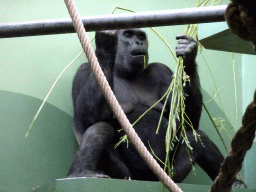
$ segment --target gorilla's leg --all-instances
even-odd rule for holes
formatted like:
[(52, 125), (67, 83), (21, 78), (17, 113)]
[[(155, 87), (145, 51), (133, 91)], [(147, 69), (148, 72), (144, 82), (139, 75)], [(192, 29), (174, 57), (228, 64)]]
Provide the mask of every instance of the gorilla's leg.
[(208, 175), (213, 181), (217, 176), (220, 170), (221, 164), (223, 162), (224, 158), (223, 156), (217, 147), (208, 137), (205, 133), (199, 130), (197, 130), (197, 132), (200, 136), (200, 138), (204, 146), (203, 147), (201, 143), (199, 140), (196, 144), (195, 140), (193, 140), (192, 145), (193, 149), (194, 147), (193, 153), (195, 152), (198, 156), (196, 160), (196, 161), (199, 165)]
[[(213, 180), (218, 176), (221, 166), (222, 162), (224, 161), (224, 157), (223, 156), (217, 147), (206, 135), (206, 134), (199, 130), (196, 132), (199, 134), (204, 146), (202, 146), (198, 141), (197, 145), (194, 141), (192, 144), (192, 148), (193, 146), (194, 150), (198, 156), (196, 157), (196, 161), (203, 170), (207, 173), (209, 177)], [(232, 185), (233, 188), (246, 188), (246, 184), (239, 180), (235, 179), (235, 180)]]
[(102, 170), (99, 164), (99, 161), (102, 156), (102, 153), (108, 149), (111, 145), (114, 135), (114, 129), (109, 124), (102, 122), (98, 122), (93, 125), (87, 129), (82, 138), (80, 146), (73, 163), (69, 171), (68, 176), (71, 177), (108, 177)]
[[(180, 143), (177, 149), (177, 150), (174, 155), (175, 155), (174, 157), (175, 159), (173, 163), (173, 168), (174, 174), (172, 178), (175, 183), (181, 183), (186, 177), (192, 169), (192, 165), (190, 161), (188, 152), (186, 149), (186, 144), (184, 143), (181, 144)], [(194, 160), (194, 155), (193, 157), (192, 159), (193, 160)], [(190, 156), (191, 156), (191, 152), (190, 151)], [(172, 158), (172, 155), (169, 157)]]
[[(188, 174), (192, 168), (192, 167), (191, 163), (198, 163), (201, 168), (207, 173), (209, 177), (213, 180), (218, 176), (220, 169), (222, 161), (223, 163), (224, 158), (223, 156), (215, 144), (209, 139), (205, 133), (197, 129), (197, 133), (201, 136), (200, 137), (202, 144), (199, 139), (196, 141), (192, 131), (187, 131), (186, 133), (191, 146), (193, 148), (193, 152), (189, 151), (190, 153), (190, 158), (193, 160), (190, 163), (189, 156), (186, 150), (186, 144), (184, 143), (180, 145), (179, 146), (176, 153), (175, 157), (174, 168), (174, 175), (173, 180), (178, 183), (183, 181)], [(235, 179), (232, 186), (234, 188), (246, 188), (246, 186), (242, 181)]]
[(114, 147), (110, 147), (104, 154), (100, 161), (100, 165), (102, 165), (103, 171), (112, 178), (122, 179), (126, 179), (131, 178), (132, 180), (132, 176), (128, 168), (121, 158), (118, 151)]
[(182, 182), (191, 170), (192, 168), (192, 163), (198, 163), (201, 168), (207, 173), (212, 180), (214, 180), (218, 174), (220, 169), (221, 164), (224, 159), (223, 155), (221, 153), (217, 147), (206, 135), (206, 134), (199, 130), (197, 130), (197, 132), (200, 136), (202, 142), (202, 144), (198, 138), (197, 141), (196, 141), (192, 131), (187, 131), (186, 134), (191, 146), (193, 149), (191, 152), (187, 147), (185, 143), (183, 143), (179, 145), (175, 155), (174, 170), (174, 175), (173, 180), (176, 182)]

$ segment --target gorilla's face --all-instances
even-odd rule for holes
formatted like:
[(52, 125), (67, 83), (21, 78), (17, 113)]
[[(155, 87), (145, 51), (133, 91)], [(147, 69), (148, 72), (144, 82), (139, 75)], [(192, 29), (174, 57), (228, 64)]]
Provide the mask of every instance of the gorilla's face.
[(132, 77), (138, 75), (143, 69), (145, 65), (146, 67), (148, 60), (148, 42), (147, 38), (146, 33), (139, 29), (125, 29), (127, 30), (122, 30), (118, 31), (118, 44), (116, 58), (115, 65), (115, 69), (116, 73), (120, 75), (124, 75), (127, 77)]

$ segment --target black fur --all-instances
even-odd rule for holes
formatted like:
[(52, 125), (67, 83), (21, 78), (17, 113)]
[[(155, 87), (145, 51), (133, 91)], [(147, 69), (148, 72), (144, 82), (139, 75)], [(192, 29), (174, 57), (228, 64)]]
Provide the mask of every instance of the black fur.
[[(73, 82), (72, 94), (74, 106), (74, 129), (80, 147), (69, 172), (69, 177), (99, 177), (128, 178), (153, 181), (158, 180), (145, 163), (132, 145), (131, 143), (127, 149), (127, 143), (123, 143), (115, 149), (114, 146), (125, 133), (116, 131), (122, 129), (114, 117), (88, 65), (83, 63), (78, 70)], [(145, 32), (138, 29), (131, 29), (127, 30), (98, 32), (96, 34), (96, 54), (100, 64), (120, 104), (131, 123), (132, 123), (144, 112), (162, 97), (171, 83), (173, 72), (166, 66), (160, 63), (156, 63), (148, 64), (144, 69), (144, 56), (147, 65), (148, 57), (148, 42)], [(176, 48), (176, 55), (183, 57), (184, 61), (185, 71), (190, 77), (190, 83), (186, 83), (184, 87), (184, 92), (188, 95), (185, 100), (186, 112), (192, 123), (194, 128), (200, 136), (205, 147), (202, 146), (200, 142), (196, 142), (191, 128), (187, 125), (187, 136), (193, 148), (193, 153), (189, 153), (194, 162), (199, 164), (204, 169), (211, 179), (215, 179), (220, 169), (221, 163), (224, 159), (217, 147), (203, 132), (198, 130), (200, 117), (202, 108), (202, 97), (195, 59), (197, 54), (197, 43), (192, 39), (184, 35), (177, 36), (178, 44)], [(141, 119), (134, 127), (136, 131), (150, 152), (149, 144), (156, 155), (164, 162), (166, 156), (165, 145), (166, 125), (167, 124), (171, 101), (171, 96), (168, 101), (167, 106), (162, 122), (159, 133), (155, 134), (160, 115), (164, 102), (163, 100), (158, 104)], [(187, 153), (185, 144), (180, 143), (175, 156), (174, 167), (174, 182), (181, 182), (188, 174), (192, 167)]]

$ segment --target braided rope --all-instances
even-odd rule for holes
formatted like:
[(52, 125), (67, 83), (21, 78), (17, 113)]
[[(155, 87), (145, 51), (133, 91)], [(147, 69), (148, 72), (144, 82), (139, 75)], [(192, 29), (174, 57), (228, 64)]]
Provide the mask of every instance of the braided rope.
[(231, 149), (228, 153), (222, 164), (222, 166), (219, 174), (215, 180), (211, 188), (211, 192), (229, 192), (235, 179), (236, 175), (240, 170), (242, 166), (242, 163), (246, 154), (246, 153), (251, 147), (253, 143), (255, 137), (256, 125), (256, 92), (255, 90), (254, 99), (249, 105), (246, 110), (242, 120), (242, 127), (238, 130), (231, 143)]
[[(238, 130), (231, 143), (231, 149), (228, 153), (222, 164), (219, 174), (216, 178), (211, 188), (211, 192), (227, 192), (231, 191), (232, 185), (238, 172), (241, 170), (242, 164), (247, 151), (251, 148), (255, 137), (256, 125), (256, 90), (254, 94), (254, 99), (249, 105), (246, 110), (242, 120), (242, 127)], [(256, 53), (256, 11), (255, 13), (256, 0), (234, 0), (229, 3), (225, 13), (225, 18), (232, 32), (239, 37), (245, 40), (250, 41), (254, 44), (254, 50)]]
[(232, 0), (227, 7), (225, 14), (225, 18), (232, 32), (239, 37), (245, 40), (250, 41), (254, 44), (254, 50), (256, 53), (256, 11), (255, 13), (256, 1), (254, 0)]
[(95, 54), (91, 46), (85, 30), (81, 20), (81, 18), (76, 8), (73, 0), (65, 0), (66, 5), (70, 15), (72, 19), (73, 24), (77, 32), (80, 41), (83, 48), (92, 70), (95, 75), (96, 79), (99, 84), (102, 91), (113, 112), (126, 133), (134, 146), (147, 164), (157, 177), (166, 187), (169, 191), (178, 192), (183, 192), (170, 178), (163, 170), (160, 166), (148, 151), (147, 149), (136, 133), (123, 111), (111, 89), (109, 85), (99, 64)]

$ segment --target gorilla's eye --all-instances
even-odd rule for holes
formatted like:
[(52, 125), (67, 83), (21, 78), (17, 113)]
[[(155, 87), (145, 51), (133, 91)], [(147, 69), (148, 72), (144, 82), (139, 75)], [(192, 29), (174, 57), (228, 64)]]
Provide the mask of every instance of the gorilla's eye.
[(146, 35), (143, 33), (142, 33), (138, 35), (138, 39), (142, 40), (146, 40)]
[(127, 30), (127, 31), (124, 32), (123, 35), (128, 38), (132, 37), (132, 31)]

